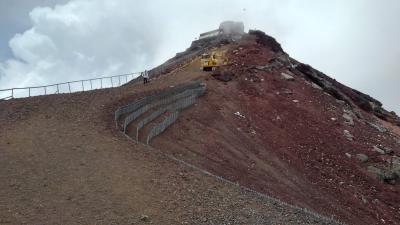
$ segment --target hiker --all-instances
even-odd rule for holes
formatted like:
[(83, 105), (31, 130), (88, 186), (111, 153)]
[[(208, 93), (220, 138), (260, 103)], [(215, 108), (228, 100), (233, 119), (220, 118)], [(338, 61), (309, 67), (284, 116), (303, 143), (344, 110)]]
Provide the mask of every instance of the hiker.
[(146, 69), (143, 73), (142, 71), (143, 83), (144, 84), (150, 83), (149, 82), (149, 74), (147, 70)]

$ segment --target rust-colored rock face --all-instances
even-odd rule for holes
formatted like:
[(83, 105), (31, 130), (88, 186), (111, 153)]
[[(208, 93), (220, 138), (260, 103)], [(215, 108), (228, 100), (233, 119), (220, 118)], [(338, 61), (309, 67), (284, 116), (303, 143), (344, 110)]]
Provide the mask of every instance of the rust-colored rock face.
[[(300, 63), (286, 55), (275, 40), (260, 32), (253, 32), (238, 43), (231, 44), (229, 55), (229, 65), (214, 73), (214, 77), (207, 78), (208, 91), (195, 107), (186, 111), (176, 124), (163, 135), (155, 140), (155, 146), (161, 148), (178, 157), (242, 185), (279, 198), (290, 203), (309, 208), (328, 216), (332, 215), (349, 224), (400, 224), (400, 205), (399, 182), (395, 174), (399, 167), (400, 146), (396, 141), (396, 122), (398, 118), (395, 114), (386, 113), (379, 102), (369, 96), (345, 86), (307, 65)], [(394, 151), (390, 153), (380, 153), (373, 150), (375, 145), (381, 145)], [(378, 112), (383, 112), (384, 116), (379, 116)], [(378, 168), (371, 172), (368, 168)]]

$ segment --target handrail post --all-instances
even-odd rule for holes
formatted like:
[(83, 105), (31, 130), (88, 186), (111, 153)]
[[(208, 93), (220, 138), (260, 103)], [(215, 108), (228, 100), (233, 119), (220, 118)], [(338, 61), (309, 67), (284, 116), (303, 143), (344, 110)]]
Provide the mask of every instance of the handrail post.
[(112, 88), (113, 86), (113, 81), (112, 77), (110, 77), (111, 85)]
[(29, 92), (29, 97), (31, 97), (31, 88), (30, 87), (28, 88)]
[(101, 88), (102, 90), (103, 86), (102, 78), (100, 79), (101, 83)]
[(121, 83), (120, 76), (118, 76), (119, 84), (118, 86), (121, 86)]
[(47, 85), (46, 87), (45, 85), (44, 90), (45, 95), (47, 95)]
[(69, 93), (71, 93), (71, 91), (70, 82), (68, 82)]
[(14, 89), (11, 89), (12, 93), (11, 97), (14, 98)]
[(57, 94), (59, 94), (59, 84), (57, 84)]
[(81, 81), (82, 87), (82, 91), (84, 91), (84, 85), (83, 80)]
[(92, 82), (91, 78), (90, 81), (89, 79), (90, 83), (91, 91), (93, 89)]

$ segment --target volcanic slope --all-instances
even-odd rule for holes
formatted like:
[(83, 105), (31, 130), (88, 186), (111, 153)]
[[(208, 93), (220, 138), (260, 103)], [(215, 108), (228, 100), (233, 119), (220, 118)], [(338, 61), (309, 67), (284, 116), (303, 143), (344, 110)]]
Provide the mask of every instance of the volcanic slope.
[[(210, 95), (220, 83), (209, 79), (209, 74), (200, 71), (195, 60), (194, 62), (167, 75), (152, 79), (151, 84), (144, 86), (137, 83), (118, 88), (99, 90), (81, 93), (52, 95), (5, 101), (0, 101), (0, 224), (337, 224), (316, 214), (287, 205), (214, 177), (175, 161), (163, 154), (173, 151), (164, 147), (158, 149), (131, 141), (114, 127), (114, 111), (119, 107), (161, 90), (197, 79), (210, 80)], [(157, 140), (157, 145), (167, 140), (171, 132)], [(200, 110), (202, 102), (192, 110)]]
[[(290, 203), (351, 224), (399, 224), (399, 186), (395, 176), (388, 176), (388, 160), (397, 167), (399, 150), (398, 116), (384, 110), (379, 102), (370, 97), (338, 83), (320, 72), (289, 57), (275, 40), (260, 32), (251, 32), (238, 42), (220, 41), (200, 47), (192, 46), (188, 52), (177, 55), (165, 65), (160, 66), (157, 74), (153, 70), (151, 84), (144, 86), (135, 82), (124, 87), (64, 95), (53, 95), (0, 102), (0, 178), (0, 224), (147, 224), (335, 224), (313, 213), (298, 209), (236, 186), (246, 187)], [(151, 147), (127, 139), (114, 125), (114, 111), (119, 107), (144, 97), (192, 80), (200, 80), (207, 84), (207, 92), (197, 100), (197, 104), (181, 113), (179, 120), (151, 142)], [(198, 54), (212, 48), (221, 47), (228, 50), (229, 64), (212, 74), (200, 71)], [(237, 184), (229, 183), (172, 160), (169, 155)], [(362, 153), (369, 159), (359, 161)]]
[[(240, 41), (230, 44), (228, 54), (229, 64), (205, 78), (208, 90), (204, 97), (200, 98), (196, 106), (187, 110), (165, 133), (155, 139), (152, 145), (185, 161), (246, 187), (278, 198), (286, 202), (313, 210), (324, 215), (333, 216), (350, 224), (400, 224), (400, 198), (399, 189), (400, 159), (399, 118), (394, 113), (387, 112), (378, 101), (369, 96), (343, 85), (322, 73), (289, 57), (274, 39), (258, 31), (252, 31)], [(190, 76), (191, 71), (184, 71), (183, 74)]]

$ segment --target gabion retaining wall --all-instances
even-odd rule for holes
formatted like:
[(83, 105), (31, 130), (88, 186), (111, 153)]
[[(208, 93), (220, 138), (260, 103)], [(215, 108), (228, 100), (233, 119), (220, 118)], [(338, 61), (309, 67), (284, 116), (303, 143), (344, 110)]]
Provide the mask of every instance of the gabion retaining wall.
[(204, 94), (206, 90), (206, 85), (199, 82), (194, 82), (189, 84), (185, 84), (177, 86), (158, 94), (145, 97), (137, 101), (123, 107), (120, 107), (115, 113), (114, 118), (117, 124), (118, 119), (124, 114), (131, 113), (124, 119), (123, 131), (126, 135), (128, 126), (142, 115), (151, 109), (161, 107), (140, 121), (139, 122), (136, 127), (136, 141), (138, 141), (139, 132), (144, 126), (163, 114), (168, 111), (172, 113), (164, 121), (156, 125), (152, 128), (147, 136), (147, 143), (151, 142), (151, 139), (163, 132), (166, 128), (176, 121), (179, 115), (179, 112), (195, 103), (197, 97)]
[[(179, 112), (191, 106), (195, 103), (196, 99), (199, 95), (195, 94), (191, 96), (175, 103), (176, 104), (172, 106), (175, 111), (162, 122), (153, 127), (150, 131), (147, 137), (147, 144), (149, 144), (152, 139), (163, 132), (163, 131), (171, 125), (177, 120), (179, 116)], [(200, 93), (203, 94), (204, 92)]]
[(165, 120), (154, 127), (152, 128), (147, 137), (147, 144), (149, 144), (152, 138), (153, 138), (163, 132), (164, 130), (178, 119), (179, 113), (180, 112), (176, 111), (173, 113), (165, 119)]
[(132, 112), (143, 106), (149, 102), (150, 102), (158, 98), (168, 97), (166, 96), (171, 95), (178, 93), (179, 93), (185, 90), (194, 89), (201, 86), (201, 82), (199, 81), (188, 84), (179, 85), (163, 92), (159, 94), (154, 95), (145, 97), (137, 101), (122, 107), (121, 107), (115, 111), (115, 122), (119, 119), (121, 115)]
[(180, 100), (171, 105), (162, 108), (154, 112), (139, 122), (136, 127), (136, 139), (138, 142), (139, 130), (141, 129), (147, 124), (152, 121), (159, 116), (168, 111), (173, 112), (177, 111), (181, 111), (186, 108), (194, 104), (197, 96), (196, 95), (192, 95), (188, 97)]
[(183, 92), (178, 94), (172, 95), (166, 95), (165, 97), (161, 97), (157, 96), (152, 98), (142, 99), (144, 100), (139, 102), (141, 107), (134, 111), (129, 115), (125, 118), (123, 129), (125, 134), (127, 129), (130, 123), (131, 123), (144, 113), (151, 109), (159, 106), (171, 104), (179, 99), (187, 97), (193, 95), (198, 95), (204, 93), (205, 89), (204, 85), (199, 87), (195, 89), (193, 89), (186, 90)]

